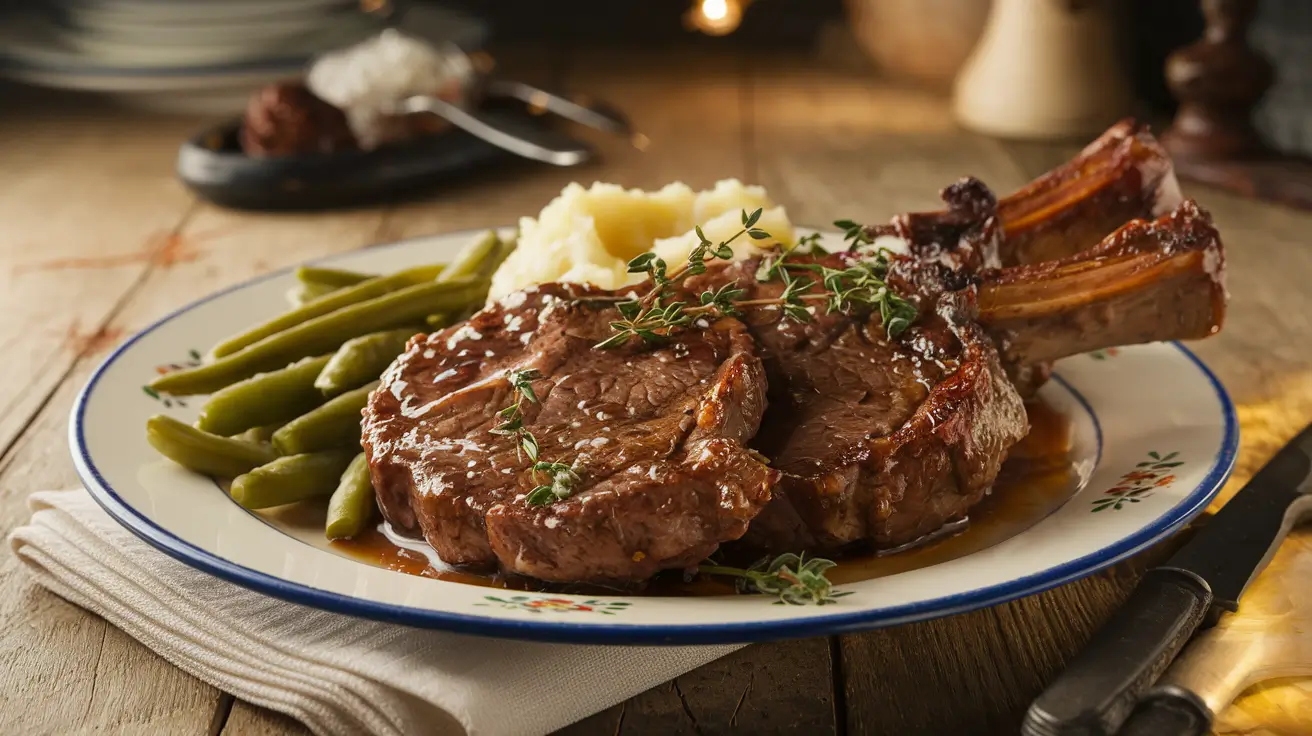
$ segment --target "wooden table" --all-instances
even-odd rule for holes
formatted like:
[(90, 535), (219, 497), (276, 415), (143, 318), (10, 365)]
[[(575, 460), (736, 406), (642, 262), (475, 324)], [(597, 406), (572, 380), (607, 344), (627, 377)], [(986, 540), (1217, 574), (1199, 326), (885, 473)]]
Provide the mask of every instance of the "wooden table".
[[(326, 214), (262, 215), (226, 211), (195, 200), (172, 177), (175, 147), (201, 120), (157, 118), (60, 95), (0, 88), (0, 201), (0, 345), (6, 364), (0, 387), (0, 528), (7, 531), (26, 520), (25, 497), (34, 490), (78, 485), (66, 445), (66, 415), (76, 392), (109, 348), (159, 316), (213, 290), (304, 259), (404, 237), (512, 221), (537, 210), (573, 178), (652, 188), (677, 179), (699, 188), (730, 176), (765, 185), (797, 222), (816, 224), (843, 217), (880, 221), (893, 213), (936, 205), (936, 190), (963, 174), (975, 174), (1004, 193), (1070, 156), (1078, 146), (1004, 143), (961, 132), (950, 122), (943, 98), (884, 85), (859, 64), (697, 52), (644, 57), (604, 51), (543, 51), (502, 61), (513, 70), (613, 100), (627, 110), (653, 143), (645, 153), (616, 141), (598, 140), (604, 161), (577, 171), (532, 168), (477, 178), (406, 203)], [(796, 733), (1015, 733), (1025, 706), (1127, 593), (1142, 559), (1040, 595), (964, 615), (862, 634), (755, 645), (565, 729), (569, 734)], [(289, 719), (245, 703), (181, 672), (102, 620), (34, 586), (11, 554), (0, 555), (0, 733), (291, 734), (305, 731)], [(1214, 215), (1227, 241), (1231, 310), (1224, 333), (1197, 346), (1198, 353), (1220, 375), (1239, 405), (1244, 442), (1233, 489), (1312, 417), (1312, 244), (1312, 216), (1199, 188), (1189, 189)]]

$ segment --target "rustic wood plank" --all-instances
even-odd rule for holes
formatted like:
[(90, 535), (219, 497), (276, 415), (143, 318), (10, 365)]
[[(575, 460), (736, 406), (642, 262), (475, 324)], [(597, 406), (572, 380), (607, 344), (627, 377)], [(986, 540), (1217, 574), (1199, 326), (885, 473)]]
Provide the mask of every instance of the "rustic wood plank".
[[(198, 122), (183, 118), (144, 118), (80, 98), (80, 108), (67, 96), (7, 88), (6, 99), (15, 102), (0, 119), (0, 137), (9, 142), (0, 163), (5, 173), (0, 189), (0, 275), (6, 286), (0, 293), (0, 348), (6, 356), (6, 381), (0, 384), (0, 455), (36, 412), (81, 352), (104, 341), (102, 318), (129, 291), (147, 268), (170, 259), (170, 237), (191, 206), (191, 197), (173, 180), (173, 148)], [(34, 96), (40, 104), (25, 104)]]
[(752, 645), (626, 701), (621, 705), (588, 718), (558, 732), (562, 736), (583, 736), (593, 734), (614, 734), (618, 736), (639, 736), (647, 734), (737, 734), (774, 733), (827, 734), (836, 731), (833, 696), (828, 690), (831, 664), (828, 641), (820, 638)]
[(803, 58), (761, 56), (753, 61), (751, 76), (751, 120), (756, 182), (765, 185), (779, 203), (786, 205), (794, 222), (822, 227), (839, 217), (868, 221), (880, 221), (896, 213), (939, 207), (938, 191), (964, 175), (977, 176), (997, 191), (1008, 191), (1022, 184), (1027, 178), (996, 141), (958, 130), (946, 113), (946, 101), (931, 93), (891, 86), (864, 75), (834, 73)]
[[(68, 383), (55, 408), (37, 416), (79, 357), (99, 353), (115, 338), (104, 330), (105, 318), (149, 269), (167, 259), (170, 236), (191, 208), (191, 199), (172, 179), (172, 144), (196, 124), (184, 119), (145, 119), (63, 96), (35, 93), (44, 104), (11, 106), (0, 122), (0, 135), (9, 142), (2, 157), (0, 267), (7, 288), (0, 290), (0, 347), (6, 355), (7, 379), (0, 387), (0, 529), (7, 531), (26, 517), (25, 497), (33, 489), (73, 485), (76, 480), (66, 456), (64, 417), (75, 388)], [(32, 584), (11, 555), (0, 560), (0, 710), (0, 733), (68, 733), (94, 730), (113, 733), (202, 731), (219, 693), (171, 667), (109, 625)], [(26, 101), (30, 92), (6, 88), (6, 99)], [(17, 449), (13, 443), (25, 427), (30, 440)]]
[(1029, 180), (1037, 177), (1074, 157), (1084, 145), (1078, 143), (1059, 143), (1016, 141), (1000, 141), (999, 145)]
[(219, 733), (223, 736), (307, 736), (311, 733), (303, 724), (288, 716), (238, 699), (232, 706), (231, 712)]
[[(117, 629), (35, 585), (13, 555), (0, 556), (0, 733), (203, 733), (220, 697), (219, 691), (178, 670)], [(0, 527), (7, 531), (27, 518), (25, 499), (34, 490), (75, 487), (78, 483), (66, 449), (67, 409), (90, 372), (93, 359), (83, 359), (0, 465)]]
[(1004, 605), (947, 618), (841, 637), (848, 733), (1017, 734), (1023, 711), (1048, 681), (1125, 599), (1144, 563), (1136, 561), (1079, 582)]
[[(117, 630), (42, 591), (36, 591), (10, 555), (0, 570), (0, 622), (0, 657), (7, 680), (19, 684), (2, 695), (23, 706), (2, 709), (17, 719), (40, 718), (17, 732), (71, 732), (79, 728), (163, 732), (201, 730), (212, 720), (220, 692), (177, 670)], [(115, 336), (131, 334), (165, 313), (201, 295), (268, 270), (327, 253), (372, 243), (384, 218), (380, 211), (322, 215), (254, 216), (223, 211), (205, 205), (172, 240), (187, 256), (146, 270), (140, 284), (107, 319), (103, 333)], [(66, 416), (77, 391), (101, 356), (85, 349), (74, 368), (0, 466), (0, 523), (7, 531), (26, 517), (24, 498), (34, 490), (78, 485), (66, 450)], [(85, 711), (58, 706), (67, 703), (85, 704)], [(167, 687), (170, 696), (161, 699), (158, 688)]]

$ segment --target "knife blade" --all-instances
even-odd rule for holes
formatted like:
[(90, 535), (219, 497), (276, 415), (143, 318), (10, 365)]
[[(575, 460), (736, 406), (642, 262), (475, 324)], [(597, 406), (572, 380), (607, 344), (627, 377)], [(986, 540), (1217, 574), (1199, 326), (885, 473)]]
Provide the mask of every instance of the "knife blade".
[(1312, 426), (1308, 426), (1274, 456), (1195, 536), (1163, 565), (1149, 570), (1126, 602), (1029, 708), (1021, 731), (1028, 736), (1106, 736), (1117, 732), (1138, 702), (1205, 620), (1222, 610), (1234, 611), (1246, 586), (1267, 563), (1298, 517), (1312, 508)]

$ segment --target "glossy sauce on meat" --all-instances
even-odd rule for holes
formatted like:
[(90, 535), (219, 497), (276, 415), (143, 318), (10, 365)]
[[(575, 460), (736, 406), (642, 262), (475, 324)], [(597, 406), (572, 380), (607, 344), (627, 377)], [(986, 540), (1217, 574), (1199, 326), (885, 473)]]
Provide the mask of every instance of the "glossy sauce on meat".
[[(890, 554), (855, 554), (840, 559), (828, 577), (836, 584), (868, 580), (940, 564), (984, 550), (1027, 530), (1062, 506), (1080, 487), (1071, 448), (1072, 436), (1070, 420), (1041, 401), (1027, 404), (1032, 432), (1012, 449), (991, 495), (971, 510), (969, 523), (962, 532), (933, 539), (911, 549)], [(479, 575), (434, 563), (432, 556), (397, 546), (378, 527), (355, 539), (332, 542), (334, 549), (372, 565), (424, 577), (502, 589), (589, 593), (606, 592), (595, 587), (575, 586), (548, 586), (525, 578)], [(700, 578), (688, 583), (679, 576), (666, 573), (656, 577), (638, 594), (669, 596), (694, 595), (729, 595), (735, 591), (730, 580)]]

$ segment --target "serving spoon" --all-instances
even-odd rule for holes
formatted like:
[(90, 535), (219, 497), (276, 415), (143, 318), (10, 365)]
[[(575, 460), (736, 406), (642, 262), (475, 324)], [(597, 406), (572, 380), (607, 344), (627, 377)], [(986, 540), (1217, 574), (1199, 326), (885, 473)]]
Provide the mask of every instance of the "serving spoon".
[(416, 95), (399, 100), (388, 108), (395, 114), (425, 112), (435, 114), (459, 128), (498, 147), (525, 158), (565, 167), (577, 165), (593, 157), (593, 150), (586, 144), (550, 130), (529, 125), (515, 119), (484, 112), (474, 112), (440, 98), (426, 95)]

